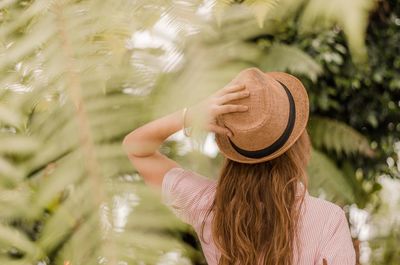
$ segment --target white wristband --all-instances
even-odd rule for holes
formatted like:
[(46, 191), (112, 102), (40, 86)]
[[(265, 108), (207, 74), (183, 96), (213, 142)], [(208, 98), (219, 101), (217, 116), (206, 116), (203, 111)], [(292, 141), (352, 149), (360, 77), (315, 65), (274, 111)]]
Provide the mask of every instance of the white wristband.
[(186, 137), (190, 137), (192, 133), (192, 129), (191, 127), (189, 131), (188, 129), (185, 125), (186, 114), (188, 109), (186, 106), (183, 110), (183, 130), (184, 134)]

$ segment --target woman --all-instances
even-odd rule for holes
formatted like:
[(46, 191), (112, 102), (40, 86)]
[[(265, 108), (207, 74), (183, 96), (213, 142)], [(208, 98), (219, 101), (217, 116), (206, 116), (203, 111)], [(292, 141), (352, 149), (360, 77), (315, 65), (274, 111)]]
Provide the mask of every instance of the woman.
[[(339, 206), (308, 194), (306, 169), (310, 156), (310, 144), (306, 129), (309, 113), (309, 105), (307, 93), (300, 81), (293, 76), (285, 73), (265, 73), (256, 68), (250, 68), (242, 71), (226, 86), (194, 106), (177, 111), (144, 125), (127, 135), (123, 142), (123, 146), (130, 160), (146, 183), (161, 190), (163, 202), (183, 221), (193, 226), (199, 236), (203, 251), (209, 265), (247, 265), (262, 264), (277, 265), (312, 264), (355, 265), (355, 254), (345, 213)], [(217, 144), (225, 160), (217, 181), (210, 179), (190, 170), (182, 168), (178, 163), (162, 155), (158, 149), (165, 139), (183, 128), (186, 136), (190, 136), (187, 130), (194, 127), (207, 130), (215, 133)]]

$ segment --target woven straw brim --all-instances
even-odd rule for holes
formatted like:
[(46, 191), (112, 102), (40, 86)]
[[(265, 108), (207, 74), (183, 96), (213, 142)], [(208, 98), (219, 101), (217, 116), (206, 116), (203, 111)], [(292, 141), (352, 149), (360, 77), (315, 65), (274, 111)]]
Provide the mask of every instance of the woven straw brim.
[[(265, 74), (285, 84), (292, 94), (295, 104), (296, 111), (294, 128), (292, 132), (285, 144), (279, 149), (270, 155), (260, 158), (249, 158), (242, 155), (235, 150), (231, 145), (227, 136), (223, 134), (215, 134), (215, 139), (221, 153), (228, 158), (237, 162), (253, 164), (271, 160), (281, 155), (291, 147), (301, 135), (306, 127), (309, 116), (309, 103), (307, 91), (300, 81), (295, 77), (289, 74), (281, 72), (269, 72)], [(257, 139), (249, 139), (249, 141), (254, 141)]]

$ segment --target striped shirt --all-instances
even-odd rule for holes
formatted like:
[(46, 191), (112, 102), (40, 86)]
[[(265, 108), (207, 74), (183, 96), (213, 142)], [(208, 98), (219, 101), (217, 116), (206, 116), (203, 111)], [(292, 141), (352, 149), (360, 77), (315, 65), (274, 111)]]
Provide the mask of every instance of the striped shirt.
[[(299, 255), (295, 247), (294, 254), (294, 264), (301, 265), (320, 265), (324, 264), (333, 265), (355, 265), (356, 259), (348, 224), (344, 211), (337, 205), (322, 199), (311, 196), (307, 190), (299, 222), (299, 237), (301, 250)], [(161, 198), (163, 203), (180, 219), (184, 222), (191, 225), (196, 232), (200, 241), (204, 255), (209, 265), (217, 265), (220, 254), (212, 239), (210, 226), (212, 218), (212, 212), (208, 217), (204, 229), (204, 237), (205, 241), (202, 241), (200, 235), (202, 222), (211, 204), (217, 185), (217, 181), (201, 175), (193, 171), (177, 167), (173, 167), (164, 176), (162, 184)], [(324, 258), (328, 263), (323, 263)]]

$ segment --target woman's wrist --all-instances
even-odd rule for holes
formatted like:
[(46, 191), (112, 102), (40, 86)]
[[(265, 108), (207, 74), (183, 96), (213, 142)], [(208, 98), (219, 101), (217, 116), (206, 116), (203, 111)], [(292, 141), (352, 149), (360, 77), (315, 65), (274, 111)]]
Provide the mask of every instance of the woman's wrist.
[(183, 124), (182, 115), (182, 110), (178, 110), (174, 112), (145, 124), (141, 127), (137, 128), (124, 137), (123, 144), (125, 149), (129, 154), (139, 156), (143, 156), (152, 155), (169, 136), (182, 129)]

